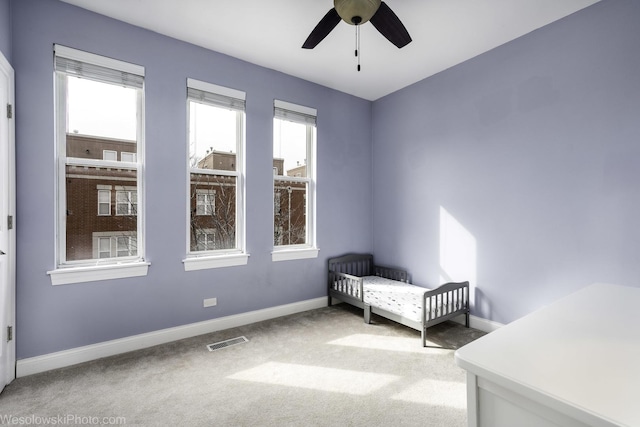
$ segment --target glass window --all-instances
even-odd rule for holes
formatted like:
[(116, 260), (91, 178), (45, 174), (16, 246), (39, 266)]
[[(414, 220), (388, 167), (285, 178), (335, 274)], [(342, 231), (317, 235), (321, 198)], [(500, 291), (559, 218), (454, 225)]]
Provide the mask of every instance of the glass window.
[(134, 190), (130, 191), (116, 191), (116, 215), (136, 215), (137, 211), (137, 192)]
[(244, 172), (243, 152), (244, 148), (244, 93), (239, 91), (189, 79), (187, 88), (189, 121), (189, 195), (188, 254), (193, 255), (244, 252), (244, 187), (242, 183)]
[(197, 190), (196, 199), (196, 215), (215, 215), (215, 200), (216, 190)]
[(273, 147), (274, 191), (273, 195), (274, 211), (274, 238), (273, 243), (276, 248), (299, 248), (315, 247), (315, 240), (313, 222), (314, 207), (308, 202), (315, 200), (313, 193), (315, 186), (314, 164), (316, 127), (315, 126), (315, 110), (276, 101), (275, 109)]
[(126, 162), (130, 162), (134, 163), (137, 161), (136, 157), (136, 153), (122, 152), (121, 155), (121, 161)]
[(99, 253), (98, 258), (110, 258), (111, 256), (111, 238), (109, 237), (103, 237), (98, 239), (99, 245)]
[(136, 238), (135, 236), (116, 236), (117, 246), (117, 250), (116, 257), (125, 257), (135, 255), (137, 251)]
[(103, 160), (117, 161), (117, 151), (107, 150), (103, 150)]
[[(108, 260), (126, 256), (139, 261), (142, 257), (141, 247), (133, 242), (141, 242), (141, 221), (138, 194), (142, 189), (140, 170), (137, 163), (132, 162), (113, 168), (113, 162), (117, 160), (117, 153), (129, 153), (135, 156), (140, 153), (143, 117), (142, 111), (143, 71), (141, 67), (67, 48), (56, 46), (55, 65), (56, 70), (58, 173), (58, 213), (57, 217), (58, 237), (58, 266), (95, 264), (94, 259)], [(108, 219), (102, 217), (111, 216), (112, 193), (111, 189), (115, 190), (115, 216)]]
[(103, 216), (107, 216), (111, 214), (110, 210), (111, 202), (111, 190), (98, 190), (98, 215)]

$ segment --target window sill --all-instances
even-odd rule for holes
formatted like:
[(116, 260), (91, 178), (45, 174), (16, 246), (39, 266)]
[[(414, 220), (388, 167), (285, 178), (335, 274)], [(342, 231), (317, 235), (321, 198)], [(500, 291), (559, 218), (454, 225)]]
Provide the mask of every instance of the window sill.
[(150, 263), (141, 261), (129, 263), (90, 266), (61, 268), (46, 272), (50, 276), (52, 285), (60, 285), (78, 283), (134, 277), (146, 276)]
[(193, 257), (184, 259), (183, 262), (185, 271), (189, 271), (227, 267), (235, 266), (246, 265), (248, 261), (249, 254), (243, 253), (237, 254), (213, 255), (209, 256)]
[(303, 259), (317, 258), (319, 250), (318, 248), (301, 248), (299, 249), (280, 249), (272, 251), (272, 261), (274, 262)]

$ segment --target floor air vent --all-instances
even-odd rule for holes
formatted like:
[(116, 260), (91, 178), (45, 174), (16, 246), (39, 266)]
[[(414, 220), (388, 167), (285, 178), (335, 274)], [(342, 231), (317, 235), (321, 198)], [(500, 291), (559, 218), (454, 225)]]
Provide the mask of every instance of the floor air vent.
[(234, 338), (219, 342), (207, 345), (207, 347), (209, 351), (213, 351), (228, 347), (235, 345), (244, 343), (249, 342), (247, 338), (243, 336), (235, 338)]

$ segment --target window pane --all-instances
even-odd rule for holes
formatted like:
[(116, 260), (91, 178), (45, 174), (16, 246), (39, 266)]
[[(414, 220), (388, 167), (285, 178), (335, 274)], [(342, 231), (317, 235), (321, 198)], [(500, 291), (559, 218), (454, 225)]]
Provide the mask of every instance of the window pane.
[(297, 245), (313, 244), (308, 234), (309, 230), (306, 204), (311, 174), (307, 167), (310, 154), (308, 150), (312, 147), (313, 125), (289, 121), (274, 117), (273, 154), (274, 184), (274, 197), (273, 201), (274, 211), (274, 246)]
[[(93, 241), (94, 233), (102, 233), (106, 232), (135, 234), (137, 230), (137, 217), (131, 214), (131, 206), (128, 202), (128, 195), (132, 193), (136, 195), (136, 191), (124, 191), (124, 186), (136, 188), (136, 171), (122, 169), (116, 170), (108, 168), (66, 165), (66, 261), (88, 260), (94, 258)], [(110, 215), (107, 203), (98, 203), (99, 194), (109, 193), (109, 191), (96, 191), (96, 185), (110, 186), (116, 190), (116, 216), (102, 216), (96, 215), (95, 207), (99, 205), (100, 215)], [(99, 258), (104, 256), (100, 250)]]
[(211, 230), (201, 230), (196, 233), (197, 244), (196, 245), (198, 251), (203, 251), (212, 250), (216, 249), (215, 238), (215, 233)]
[(191, 200), (190, 239), (190, 251), (196, 251), (230, 249), (236, 248), (236, 177), (232, 176), (213, 175), (192, 173), (190, 189)]
[(189, 146), (190, 150), (190, 168), (228, 170), (233, 171), (237, 170), (236, 158), (237, 150), (237, 116), (239, 112), (196, 102), (189, 100), (190, 120)]
[(121, 161), (126, 162), (130, 162), (135, 163), (136, 161), (136, 154), (134, 153), (125, 152), (121, 152)]
[(273, 161), (274, 173), (281, 175), (301, 177), (308, 177), (306, 165), (307, 159), (307, 125), (278, 119), (274, 119), (274, 132)]
[(111, 257), (111, 239), (109, 238), (100, 238), (98, 239), (99, 243), (99, 258), (107, 258)]
[(106, 160), (113, 161), (117, 161), (117, 151), (107, 150), (103, 150), (103, 159)]
[[(67, 76), (68, 133), (73, 134), (88, 135), (134, 141), (137, 137), (137, 89), (124, 87), (112, 84), (94, 81), (89, 79)], [(135, 145), (132, 145), (133, 150), (126, 150), (135, 153)]]
[(274, 208), (276, 211), (274, 217), (274, 246), (306, 244), (307, 240), (306, 205), (306, 196), (308, 189), (307, 183), (303, 182), (295, 182), (283, 180), (276, 180), (274, 183)]
[(98, 215), (110, 215), (110, 190), (98, 190)]
[(122, 257), (137, 255), (136, 240), (135, 236), (122, 236), (117, 238), (117, 252), (116, 257)]

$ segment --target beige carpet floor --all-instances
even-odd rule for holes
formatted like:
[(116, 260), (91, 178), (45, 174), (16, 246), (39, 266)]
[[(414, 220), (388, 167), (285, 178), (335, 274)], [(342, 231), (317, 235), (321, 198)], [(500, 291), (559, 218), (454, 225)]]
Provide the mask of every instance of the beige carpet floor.
[[(429, 347), (421, 348), (419, 332), (374, 315), (372, 325), (363, 324), (362, 310), (341, 304), (336, 306), (319, 309), (205, 335), (18, 379), (6, 387), (0, 395), (0, 424), (10, 416), (36, 425), (63, 419), (69, 425), (208, 426), (431, 426), (462, 427), (466, 425), (466, 397), (465, 372), (454, 364), (454, 350), (481, 336), (481, 332), (449, 321), (428, 329)], [(240, 336), (246, 337), (248, 342), (210, 352), (205, 345)]]

